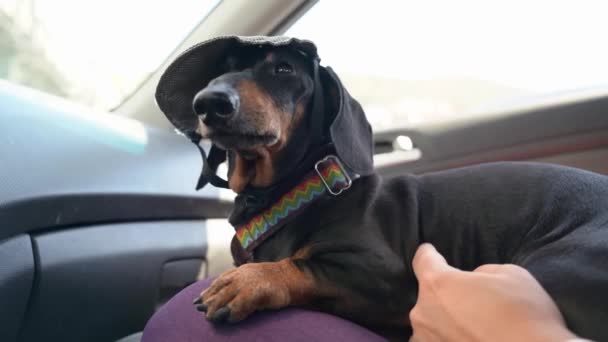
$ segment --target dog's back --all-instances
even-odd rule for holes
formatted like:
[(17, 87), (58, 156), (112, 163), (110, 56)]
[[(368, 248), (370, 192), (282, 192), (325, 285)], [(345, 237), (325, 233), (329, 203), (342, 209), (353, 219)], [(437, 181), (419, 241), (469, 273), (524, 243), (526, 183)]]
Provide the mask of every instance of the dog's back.
[(550, 245), (561, 239), (567, 239), (581, 229), (608, 231), (608, 177), (577, 169), (534, 163), (492, 163), (425, 175), (419, 178), (421, 229), (424, 233), (422, 241), (430, 241), (446, 252), (446, 259), (465, 269), (472, 269), (479, 263), (521, 263), (539, 247)]
[(577, 169), (534, 163), (492, 163), (431, 174), (420, 177), (418, 183), (420, 242), (432, 242), (449, 263), (464, 270), (472, 270), (484, 263), (511, 263), (520, 265), (532, 273), (554, 300), (563, 314), (570, 329), (582, 336), (602, 341), (608, 340), (608, 294), (608, 283), (608, 177)]

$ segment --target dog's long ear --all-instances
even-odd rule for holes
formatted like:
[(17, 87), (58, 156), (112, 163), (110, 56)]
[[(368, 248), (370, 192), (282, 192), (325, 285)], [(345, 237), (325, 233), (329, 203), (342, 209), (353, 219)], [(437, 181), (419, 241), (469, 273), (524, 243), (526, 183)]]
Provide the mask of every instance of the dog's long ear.
[(325, 103), (329, 105), (326, 111), (326, 120), (328, 127), (330, 136), (335, 148), (336, 152), (342, 161), (354, 172), (363, 176), (373, 173), (373, 138), (371, 126), (367, 120), (364, 112), (361, 106), (348, 92), (344, 87), (338, 77), (330, 67), (320, 67), (319, 70), (325, 94)]

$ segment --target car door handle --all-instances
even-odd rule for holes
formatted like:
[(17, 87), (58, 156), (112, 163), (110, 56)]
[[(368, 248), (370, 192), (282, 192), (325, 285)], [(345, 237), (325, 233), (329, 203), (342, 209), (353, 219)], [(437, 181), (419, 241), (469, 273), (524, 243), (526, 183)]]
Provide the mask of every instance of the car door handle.
[(411, 138), (404, 135), (399, 135), (392, 141), (392, 150), (388, 152), (376, 154), (374, 156), (374, 167), (385, 167), (416, 161), (422, 157), (422, 152), (420, 149), (416, 148)]

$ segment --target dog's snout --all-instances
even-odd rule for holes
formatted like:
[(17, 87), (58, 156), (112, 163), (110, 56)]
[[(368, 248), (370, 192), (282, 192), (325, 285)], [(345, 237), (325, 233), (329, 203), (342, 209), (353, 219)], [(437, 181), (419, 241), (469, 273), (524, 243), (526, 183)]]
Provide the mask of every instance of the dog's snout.
[(213, 124), (213, 123), (227, 120), (233, 116), (238, 111), (239, 101), (238, 93), (231, 87), (224, 85), (210, 85), (196, 94), (193, 100), (193, 110), (195, 114), (201, 117), (206, 124)]

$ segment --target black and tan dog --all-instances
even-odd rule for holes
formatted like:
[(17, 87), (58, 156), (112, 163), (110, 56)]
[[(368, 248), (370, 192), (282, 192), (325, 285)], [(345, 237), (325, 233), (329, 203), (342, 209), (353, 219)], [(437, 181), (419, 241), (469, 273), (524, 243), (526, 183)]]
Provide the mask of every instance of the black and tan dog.
[(551, 295), (564, 315), (569, 327), (582, 337), (608, 341), (608, 177), (570, 168), (528, 163), (493, 163), (420, 176), (407, 175), (385, 180), (373, 172), (371, 129), (359, 104), (351, 98), (331, 69), (319, 66), (315, 46), (307, 41), (277, 37), (224, 37), (198, 45), (180, 56), (163, 75), (156, 95), (160, 107), (180, 130), (197, 143), (201, 137), (210, 138), (215, 145), (210, 152), (199, 187), (209, 181), (220, 186), (226, 185), (213, 172), (228, 154), (229, 174), (227, 185), (238, 194), (230, 221), (237, 230), (232, 249), (238, 267), (221, 275), (194, 304), (212, 321), (239, 322), (257, 310), (299, 306), (325, 311), (356, 321), (389, 338), (404, 338), (411, 333), (407, 316), (417, 298), (417, 283), (411, 267), (412, 256), (421, 242), (432, 242), (451, 265), (469, 271), (484, 263), (515, 263), (529, 270)]

